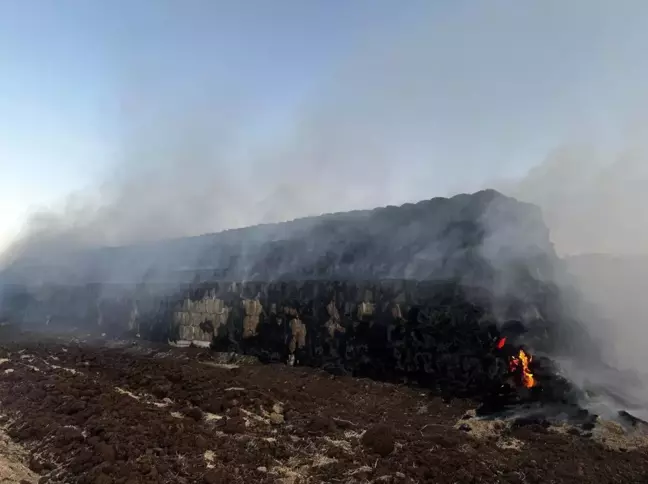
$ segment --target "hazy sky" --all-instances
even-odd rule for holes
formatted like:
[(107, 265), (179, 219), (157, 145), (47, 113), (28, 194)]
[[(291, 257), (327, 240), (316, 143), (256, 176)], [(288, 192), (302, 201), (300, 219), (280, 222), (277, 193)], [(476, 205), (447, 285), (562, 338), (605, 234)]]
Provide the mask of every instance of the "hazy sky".
[[(135, 154), (143, 151), (141, 137), (162, 138), (192, 106), (210, 107), (210, 118), (191, 114), (183, 129), (218, 118), (207, 138), (222, 139), (218, 163), (233, 173), (244, 173), (252, 166), (272, 170), (325, 167), (326, 171), (304, 180), (303, 198), (320, 189), (316, 205), (293, 203), (285, 216), (337, 209), (399, 202), (474, 189), (496, 178), (523, 175), (563, 142), (590, 140), (605, 146), (616, 143), (644, 121), (648, 80), (648, 3), (643, 0), (472, 0), (256, 0), (95, 0), (2, 0), (0, 10), (0, 247), (8, 242), (34, 207), (54, 204), (74, 190), (94, 186), (108, 174), (140, 162)], [(319, 185), (333, 183), (342, 178), (344, 190), (327, 194)], [(148, 164), (159, 161), (148, 151)]]

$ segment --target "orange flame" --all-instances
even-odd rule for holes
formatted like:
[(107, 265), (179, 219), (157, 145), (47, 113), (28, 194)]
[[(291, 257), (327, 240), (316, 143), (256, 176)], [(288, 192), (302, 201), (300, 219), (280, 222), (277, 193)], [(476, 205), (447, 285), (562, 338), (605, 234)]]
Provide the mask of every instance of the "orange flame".
[(521, 378), (523, 386), (527, 388), (531, 388), (536, 385), (535, 379), (532, 372), (530, 371), (529, 366), (533, 358), (522, 349), (520, 349), (518, 355), (511, 358), (509, 368), (511, 372), (514, 372), (521, 368), (522, 377)]
[(496, 347), (498, 348), (496, 349), (502, 349), (504, 346), (506, 342), (506, 337), (502, 337), (497, 343)]

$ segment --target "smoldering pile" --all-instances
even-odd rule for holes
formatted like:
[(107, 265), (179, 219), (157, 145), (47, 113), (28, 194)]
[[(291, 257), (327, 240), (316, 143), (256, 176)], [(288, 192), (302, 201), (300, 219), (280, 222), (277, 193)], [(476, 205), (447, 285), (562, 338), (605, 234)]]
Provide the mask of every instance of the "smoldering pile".
[[(579, 322), (578, 311), (538, 208), (488, 190), (477, 193), (371, 210), (328, 215), (145, 246), (98, 250), (62, 259), (40, 270), (16, 264), (5, 273), (5, 278), (21, 284), (20, 297), (5, 298), (3, 309), (15, 319), (88, 324), (107, 334), (129, 333), (151, 339), (165, 339), (257, 356), (264, 362), (281, 361), (326, 368), (329, 372), (416, 384), (448, 396), (480, 397), (483, 413), (501, 412), (527, 402), (558, 403), (575, 406), (580, 396), (552, 363), (552, 355), (585, 354), (596, 359), (597, 347)], [(69, 282), (48, 278), (47, 274), (68, 274)], [(39, 284), (37, 291), (30, 280), (35, 274)]]

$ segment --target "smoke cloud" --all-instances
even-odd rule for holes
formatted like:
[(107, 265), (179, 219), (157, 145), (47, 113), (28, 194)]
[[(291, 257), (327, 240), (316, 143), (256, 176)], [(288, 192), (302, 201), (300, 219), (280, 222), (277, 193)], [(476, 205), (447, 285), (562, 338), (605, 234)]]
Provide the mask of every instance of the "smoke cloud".
[[(646, 74), (641, 69), (642, 43), (617, 34), (635, 31), (646, 2), (624, 2), (612, 16), (603, 2), (577, 1), (515, 6), (499, 0), (437, 13), (425, 6), (393, 25), (371, 24), (332, 64), (321, 81), (281, 123), (263, 122), (264, 111), (246, 100), (247, 93), (206, 75), (198, 63), (184, 66), (190, 84), (164, 84), (172, 69), (138, 57), (136, 44), (123, 67), (123, 90), (114, 96), (121, 109), (113, 163), (98, 183), (55, 206), (32, 213), (20, 236), (3, 255), (5, 264), (21, 258), (39, 262), (61, 262), (61, 254), (88, 248), (150, 242), (324, 213), (401, 203), (479, 188), (513, 171), (525, 173), (537, 155), (570, 139), (581, 126), (589, 133), (613, 131), (642, 103)], [(597, 302), (609, 324), (592, 321), (588, 329), (609, 343), (609, 364), (638, 371), (646, 371), (642, 343), (648, 334), (639, 283), (648, 276), (645, 254), (648, 243), (647, 203), (648, 151), (635, 132), (616, 149), (588, 142), (566, 143), (520, 178), (488, 185), (541, 208), (556, 248), (566, 259), (586, 299)], [(196, 8), (185, 10), (180, 9), (168, 18), (181, 18), (189, 24), (203, 14)], [(619, 255), (622, 259), (576, 256), (594, 253)], [(648, 392), (634, 391), (636, 399), (648, 402)], [(196, 36), (212, 27), (199, 21)], [(134, 77), (127, 65), (145, 71)], [(265, 137), (249, 128), (260, 125)]]
[(594, 367), (582, 354), (563, 357), (560, 362), (570, 380), (601, 395), (597, 401), (589, 402), (599, 412), (625, 406), (644, 418), (648, 417), (648, 368), (643, 357), (643, 343), (648, 335), (648, 324), (643, 306), (642, 282), (648, 278), (648, 258), (646, 252), (648, 237), (648, 219), (643, 215), (648, 197), (643, 187), (648, 181), (646, 146), (635, 133), (617, 150), (606, 149), (597, 143), (566, 144), (549, 154), (546, 160), (520, 179), (496, 184), (505, 193), (539, 206), (550, 229), (552, 240), (565, 262), (571, 278), (568, 282), (576, 287), (590, 309), (578, 314), (590, 336), (602, 342), (604, 362)]
[(551, 228), (553, 241), (560, 253), (566, 256), (574, 256), (582, 254), (609, 254), (631, 256), (645, 254), (648, 243), (648, 224), (642, 214), (648, 196), (643, 188), (648, 180), (648, 147), (633, 143), (616, 152), (607, 153), (594, 144), (562, 147), (550, 154), (543, 163), (533, 169), (523, 178), (516, 182), (502, 185), (501, 189), (512, 196), (534, 203), (542, 208), (546, 222)]
[[(325, 73), (280, 122), (267, 119), (270, 99), (252, 95), (220, 71), (207, 70), (205, 57), (187, 55), (180, 64), (150, 55), (153, 46), (139, 37), (140, 29), (160, 20), (181, 51), (192, 52), (191, 39), (204, 41), (215, 26), (206, 20), (207, 2), (184, 6), (164, 1), (157, 15), (144, 17), (138, 10), (130, 11), (119, 32), (123, 45), (115, 46), (117, 78), (121, 80), (121, 90), (113, 94), (119, 109), (112, 165), (107, 167), (102, 180), (58, 206), (33, 213), (17, 242), (6, 253), (46, 257), (50, 252), (77, 247), (124, 244), (213, 232), (225, 229), (316, 214), (406, 202), (481, 188), (485, 181), (534, 164), (526, 154), (521, 162), (520, 149), (544, 149), (557, 143), (593, 113), (607, 108), (612, 124), (636, 104), (643, 87), (642, 76), (632, 54), (644, 51), (617, 33), (638, 31), (629, 14), (644, 4), (619, 6), (618, 15), (609, 15), (603, 2), (545, 2), (543, 6), (512, 6), (505, 1), (437, 11), (424, 1), (396, 16), (366, 22), (329, 64)], [(548, 195), (559, 189), (574, 201), (573, 187), (593, 187), (578, 174), (549, 187), (543, 180), (564, 176), (555, 170), (578, 169), (575, 164), (557, 160), (534, 171), (513, 192), (542, 206), (560, 252), (591, 252), (594, 248), (586, 230), (597, 230), (595, 220), (604, 205), (607, 219), (620, 223), (614, 212), (627, 209), (614, 197), (627, 180), (617, 178), (608, 198), (588, 197), (599, 200), (599, 208), (576, 203), (565, 216), (557, 198)], [(219, 23), (260, 21), (250, 11), (229, 8), (221, 10)], [(289, 1), (278, 11), (291, 26), (307, 20), (308, 12)], [(588, 210), (589, 227), (577, 236), (566, 232), (572, 218), (582, 216), (579, 211)], [(609, 251), (629, 242), (626, 237), (597, 235), (600, 250)], [(628, 73), (622, 83), (605, 73), (611, 66)], [(554, 33), (550, 40), (543, 35), (550, 24)], [(592, 98), (605, 89), (609, 99)], [(567, 155), (584, 163), (587, 156)], [(550, 56), (559, 47), (561, 58)], [(602, 171), (598, 183), (607, 177)]]
[[(484, 181), (533, 164), (524, 151), (542, 149), (589, 116), (590, 98), (583, 98), (584, 91), (596, 95), (603, 86), (617, 105), (608, 117), (613, 118), (629, 104), (622, 94), (642, 91), (629, 81), (616, 85), (600, 74), (612, 60), (597, 54), (613, 49), (618, 67), (640, 79), (630, 53), (643, 51), (615, 35), (635, 28), (626, 16), (608, 15), (603, 5), (592, 6), (592, 2), (543, 2), (543, 6), (516, 5), (501, 0), (437, 11), (427, 2), (417, 2), (393, 15), (386, 9), (372, 20), (363, 16), (362, 26), (326, 64), (316, 83), (277, 121), (271, 116), (274, 91), (268, 85), (267, 96), (252, 93), (221, 69), (209, 70), (205, 64), (218, 64), (217, 59), (193, 53), (198, 43), (208, 41), (213, 30), (236, 22), (267, 30), (266, 10), (224, 8), (212, 17), (208, 2), (183, 5), (162, 1), (156, 15), (144, 15), (137, 9), (119, 10), (119, 45), (113, 46), (115, 75), (122, 88), (112, 96), (119, 109), (112, 164), (98, 183), (57, 207), (48, 207), (32, 216), (8, 254), (29, 253), (43, 257), (56, 248), (133, 243), (165, 237), (178, 237), (326, 212), (401, 203), (480, 188)], [(177, 65), (155, 50), (154, 40), (143, 39), (139, 32), (158, 22), (183, 57)], [(291, 31), (315, 14), (289, 0), (275, 12)], [(282, 45), (287, 51), (265, 53), (289, 63), (297, 62), (295, 45)], [(245, 73), (246, 66), (223, 51), (227, 64)], [(269, 64), (270, 82), (282, 80), (273, 71), (282, 69)], [(542, 43), (549, 25), (554, 35)], [(560, 48), (561, 58), (551, 57)]]

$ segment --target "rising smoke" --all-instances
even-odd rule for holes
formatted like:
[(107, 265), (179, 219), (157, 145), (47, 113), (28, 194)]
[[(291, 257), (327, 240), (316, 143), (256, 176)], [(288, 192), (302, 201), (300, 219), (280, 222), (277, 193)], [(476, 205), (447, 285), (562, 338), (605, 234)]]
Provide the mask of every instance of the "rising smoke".
[[(437, 12), (424, 6), (400, 25), (370, 24), (329, 70), (327, 79), (291, 113), (290, 122), (264, 140), (249, 134), (261, 114), (252, 105), (230, 101), (247, 97), (245, 92), (223, 88), (196, 65), (187, 67), (192, 93), (163, 81), (172, 75), (155, 66), (135, 83), (130, 76), (118, 98), (124, 105), (119, 139), (115, 140), (115, 161), (104, 178), (85, 192), (72, 195), (61, 207), (33, 212), (21, 235), (4, 255), (5, 263), (24, 257), (41, 262), (60, 261), (61, 253), (99, 246), (115, 246), (192, 235), (309, 215), (399, 203), (478, 188), (487, 180), (499, 179), (513, 167), (519, 172), (534, 164), (524, 149), (542, 152), (571, 138), (575, 127), (594, 118), (606, 118), (595, 128), (606, 131), (627, 113), (627, 107), (646, 101), (638, 96), (647, 76), (640, 68), (643, 46), (618, 33), (633, 32), (645, 3), (624, 2), (612, 16), (603, 2), (542, 2), (542, 6), (501, 1)], [(557, 150), (520, 178), (494, 186), (503, 192), (541, 207), (557, 250), (563, 255), (598, 253), (637, 257), (644, 254), (648, 239), (645, 150), (632, 141), (615, 155), (589, 141)], [(604, 258), (573, 258), (567, 259), (586, 297), (597, 302), (613, 325), (593, 325), (591, 329), (609, 342), (610, 358), (618, 366), (644, 370), (642, 342), (647, 334), (638, 281), (648, 276), (638, 265)], [(194, 9), (177, 9), (171, 17), (190, 23), (204, 14)], [(581, 60), (593, 52), (601, 58), (592, 64)], [(128, 66), (142, 60), (132, 57)]]
[(501, 184), (500, 189), (509, 194), (540, 206), (556, 247), (563, 257), (574, 283), (589, 306), (588, 313), (581, 315), (590, 334), (603, 343), (603, 354), (607, 368), (584, 366), (576, 359), (564, 358), (561, 363), (570, 379), (580, 385), (608, 395), (596, 410), (603, 413), (605, 406), (623, 405), (634, 408), (634, 413), (648, 418), (645, 408), (648, 401), (648, 368), (643, 357), (645, 341), (648, 336), (648, 323), (643, 305), (643, 283), (648, 277), (648, 220), (644, 214), (648, 196), (643, 188), (648, 182), (648, 154), (641, 138), (636, 133), (617, 151), (607, 151), (594, 143), (564, 146), (550, 154), (545, 161), (520, 180)]
[[(142, 19), (132, 12), (125, 22), (122, 85), (114, 100), (122, 107), (112, 164), (103, 178), (83, 193), (75, 194), (60, 207), (34, 213), (10, 253), (48, 254), (50, 249), (123, 244), (191, 235), (321, 213), (400, 203), (475, 189), (511, 170), (535, 164), (526, 153), (523, 161), (516, 151), (539, 148), (538, 138), (546, 138), (542, 151), (562, 142), (588, 115), (610, 107), (609, 119), (613, 125), (628, 104), (635, 107), (642, 82), (617, 79), (604, 70), (608, 67), (623, 68), (624, 77), (641, 77), (631, 53), (644, 51), (616, 34), (635, 30), (626, 13), (635, 11), (627, 5), (618, 9), (619, 16), (609, 16), (602, 2), (543, 2), (543, 6), (512, 7), (505, 1), (437, 12), (424, 1), (388, 21), (363, 21), (361, 31), (337, 58), (312, 92), (293, 108), (288, 120), (259, 138), (250, 127), (259, 125), (267, 114), (253, 102), (246, 102), (248, 92), (220, 79), (203, 65), (207, 60), (183, 61), (181, 77), (168, 61), (156, 63), (139, 35)], [(512, 187), (502, 186), (504, 192), (541, 205), (560, 253), (641, 251), (642, 238), (626, 236), (637, 217), (617, 217), (642, 205), (638, 188), (629, 193), (626, 185), (640, 166), (640, 158), (616, 163), (606, 171), (595, 165), (595, 155), (562, 150)], [(190, 25), (192, 38), (201, 39), (214, 27), (205, 20), (207, 3), (183, 7), (173, 2), (162, 2), (160, 20), (173, 23), (163, 31), (189, 52), (196, 46), (176, 36)], [(563, 57), (553, 59), (552, 74), (537, 80), (534, 75), (545, 70), (549, 55), (559, 47)], [(616, 106), (578, 95), (584, 91), (597, 94), (602, 87)], [(241, 21), (260, 20), (246, 9), (245, 18), (226, 9), (220, 13)], [(291, 1), (276, 13), (308, 15)], [(539, 42), (548, 25), (553, 26), (553, 42)], [(600, 218), (614, 223), (614, 230), (601, 231)], [(592, 61), (583, 53), (606, 54)], [(581, 71), (604, 78), (582, 78)], [(582, 220), (575, 232), (573, 218)], [(521, 88), (534, 85), (526, 95)], [(525, 98), (529, 106), (517, 104)]]

